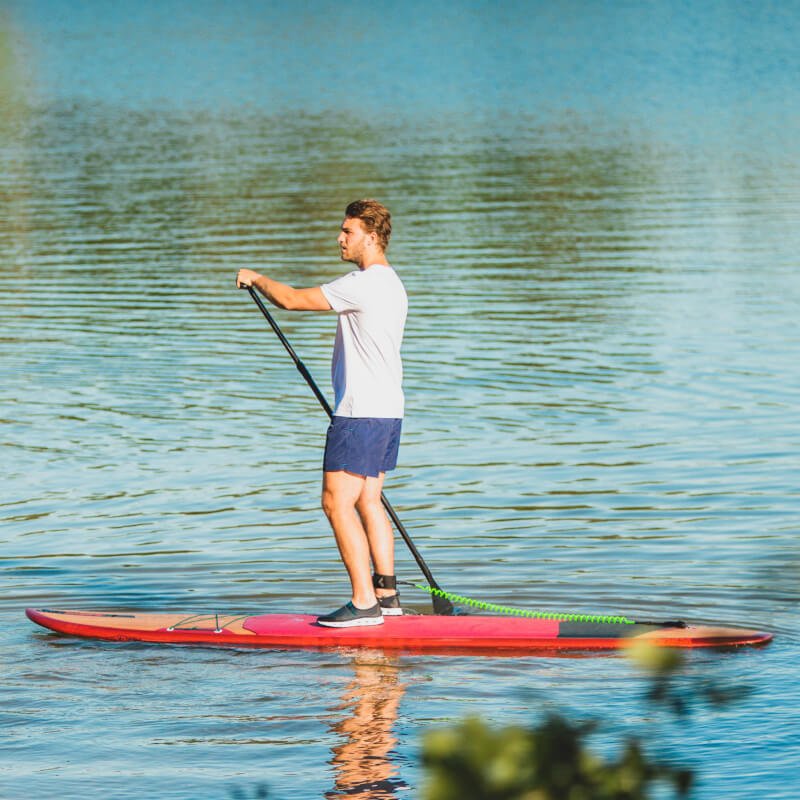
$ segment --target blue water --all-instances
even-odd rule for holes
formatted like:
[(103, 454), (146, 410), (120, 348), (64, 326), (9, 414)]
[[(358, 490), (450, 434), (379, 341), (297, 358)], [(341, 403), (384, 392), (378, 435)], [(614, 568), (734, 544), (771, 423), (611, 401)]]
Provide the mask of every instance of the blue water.
[[(696, 770), (695, 798), (797, 797), (798, 607), (800, 247), (798, 4), (462, 4), (311, 4), (291, 14), (278, 4), (6, 2), (0, 12), (0, 522), (1, 711), (0, 797), (216, 798), (268, 789), (271, 797), (421, 797), (424, 778), (418, 754), (425, 731), (478, 713), (494, 724), (534, 724), (548, 709), (603, 722), (593, 745), (611, 755), (628, 733), (647, 737), (653, 751)], [(625, 657), (482, 659), (347, 652), (252, 652), (83, 642), (38, 631), (22, 615), (26, 606), (244, 611), (328, 611), (345, 598), (346, 582), (317, 500), (325, 417), (247, 295), (232, 287), (239, 266), (250, 266), (297, 285), (315, 285), (342, 272), (334, 242), (345, 203), (364, 194), (383, 198), (396, 220), (390, 256), (406, 283), (411, 305), (404, 351), (408, 408), (400, 461), (386, 491), (441, 585), (457, 593), (521, 607), (749, 625), (777, 635), (766, 649), (689, 654), (676, 680), (694, 704), (686, 720), (646, 703), (647, 675)], [(320, 384), (326, 388), (334, 325), (331, 316), (278, 313), (278, 321)], [(707, 680), (750, 690), (724, 708), (704, 702), (696, 690)], [(417, 580), (417, 568), (399, 541), (400, 577)], [(407, 606), (428, 609), (423, 593), (404, 589)]]

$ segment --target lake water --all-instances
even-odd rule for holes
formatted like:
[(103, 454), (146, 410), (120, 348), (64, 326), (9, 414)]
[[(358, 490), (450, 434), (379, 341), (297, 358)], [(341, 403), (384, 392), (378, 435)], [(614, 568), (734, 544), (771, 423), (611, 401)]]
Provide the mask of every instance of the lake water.
[[(0, 15), (0, 441), (1, 797), (218, 798), (419, 797), (424, 779), (418, 756), (424, 732), (477, 713), (495, 724), (533, 724), (548, 710), (603, 722), (595, 747), (611, 755), (627, 734), (646, 735), (655, 751), (697, 770), (696, 798), (797, 798), (799, 514), (800, 158), (797, 4), (628, 4), (614, 15), (603, 3), (465, 5), (459, 15), (439, 2), (372, 7), (315, 2), (294, 17), (273, 4), (147, 3), (112, 10), (102, 3), (11, 2)], [(747, 696), (722, 709), (700, 702), (682, 722), (644, 702), (648, 677), (623, 656), (518, 658), (390, 657), (374, 652), (259, 652), (84, 642), (36, 630), (23, 616), (25, 606), (233, 611), (329, 611), (346, 598), (347, 584), (317, 500), (326, 418), (249, 297), (233, 288), (236, 269), (248, 265), (296, 285), (315, 285), (344, 272), (334, 244), (346, 202), (369, 194), (388, 203), (396, 224), (389, 256), (409, 289), (410, 313), (404, 350), (408, 412), (398, 468), (386, 491), (441, 586), (459, 594), (526, 608), (743, 624), (776, 633), (766, 649), (688, 655), (677, 680), (688, 690), (702, 680), (750, 687)], [(335, 318), (276, 311), (276, 320), (326, 390)], [(415, 563), (398, 541), (399, 576), (417, 581)], [(425, 594), (406, 588), (405, 605), (425, 611)]]

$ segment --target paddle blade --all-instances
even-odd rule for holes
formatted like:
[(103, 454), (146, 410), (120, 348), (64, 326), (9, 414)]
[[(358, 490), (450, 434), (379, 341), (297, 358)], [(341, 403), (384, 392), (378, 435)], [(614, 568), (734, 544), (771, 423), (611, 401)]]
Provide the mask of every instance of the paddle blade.
[(432, 597), (432, 602), (434, 613), (440, 615), (450, 616), (454, 615), (454, 608), (451, 602), (445, 597), (435, 594)]

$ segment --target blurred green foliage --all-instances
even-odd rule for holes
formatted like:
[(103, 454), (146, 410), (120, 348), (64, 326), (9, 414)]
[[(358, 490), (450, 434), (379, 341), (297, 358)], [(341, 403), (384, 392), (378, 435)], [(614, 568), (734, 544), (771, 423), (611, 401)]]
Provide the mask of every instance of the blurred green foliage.
[(678, 796), (686, 796), (691, 784), (692, 774), (690, 770), (650, 761), (639, 741), (629, 740), (615, 759), (602, 759), (588, 748), (584, 739), (596, 728), (593, 723), (572, 723), (560, 715), (552, 714), (532, 729), (511, 726), (495, 730), (479, 719), (469, 718), (453, 727), (431, 732), (424, 738), (423, 763), (427, 773), (424, 800), (639, 800), (649, 797), (650, 788), (657, 783), (667, 783)]
[[(587, 740), (600, 727), (597, 722), (573, 723), (559, 713), (551, 713), (533, 727), (510, 726), (494, 729), (478, 718), (468, 718), (454, 725), (429, 732), (423, 740), (422, 760), (426, 775), (424, 800), (644, 800), (655, 795), (686, 797), (693, 782), (693, 769), (660, 762), (650, 756), (643, 741), (632, 736), (626, 740), (615, 757), (603, 757), (592, 751)], [(702, 703), (717, 707), (736, 701), (749, 692), (746, 686), (721, 685), (707, 676), (699, 678), (682, 673), (683, 655), (677, 650), (639, 645), (628, 652), (633, 661), (648, 673), (649, 679), (643, 702), (646, 706), (663, 708), (678, 718), (685, 718), (693, 706)]]

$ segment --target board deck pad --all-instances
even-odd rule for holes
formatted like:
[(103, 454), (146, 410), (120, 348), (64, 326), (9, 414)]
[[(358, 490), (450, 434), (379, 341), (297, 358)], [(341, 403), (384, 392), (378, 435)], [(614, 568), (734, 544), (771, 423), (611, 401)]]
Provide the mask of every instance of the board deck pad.
[(252, 615), (164, 613), (31, 609), (25, 611), (32, 621), (48, 629), (69, 635), (104, 640), (267, 648), (335, 648), (368, 647), (386, 650), (457, 654), (533, 654), (544, 651), (583, 651), (620, 649), (643, 643), (661, 647), (686, 648), (730, 647), (765, 644), (773, 638), (770, 633), (738, 628), (668, 623), (602, 623), (563, 621), (507, 616), (465, 615), (461, 616), (409, 615), (386, 617), (383, 625), (347, 628), (330, 628), (316, 624), (316, 616), (300, 614), (260, 614)]

